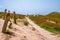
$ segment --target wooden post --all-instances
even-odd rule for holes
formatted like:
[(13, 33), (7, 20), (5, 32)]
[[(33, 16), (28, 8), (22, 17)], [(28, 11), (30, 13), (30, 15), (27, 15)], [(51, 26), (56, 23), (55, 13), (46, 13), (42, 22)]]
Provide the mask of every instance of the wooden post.
[(5, 33), (7, 26), (8, 22), (10, 19), (9, 15), (10, 17), (10, 12), (9, 10), (6, 16), (6, 20), (5, 18), (4, 24), (2, 30), (3, 33)]
[(13, 12), (14, 16), (14, 23), (17, 24), (16, 21), (16, 14), (17, 13)]
[(5, 9), (4, 12), (3, 20), (7, 19), (6, 18), (7, 9)]

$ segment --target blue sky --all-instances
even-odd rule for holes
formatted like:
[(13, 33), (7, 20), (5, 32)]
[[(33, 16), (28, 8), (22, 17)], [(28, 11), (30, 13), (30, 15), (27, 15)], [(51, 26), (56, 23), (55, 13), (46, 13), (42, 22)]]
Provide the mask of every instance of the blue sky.
[(60, 12), (60, 0), (0, 0), (0, 11), (4, 11), (5, 8), (11, 11), (11, 12), (16, 11), (16, 13), (25, 14), (38, 14), (45, 15), (51, 12), (55, 11)]

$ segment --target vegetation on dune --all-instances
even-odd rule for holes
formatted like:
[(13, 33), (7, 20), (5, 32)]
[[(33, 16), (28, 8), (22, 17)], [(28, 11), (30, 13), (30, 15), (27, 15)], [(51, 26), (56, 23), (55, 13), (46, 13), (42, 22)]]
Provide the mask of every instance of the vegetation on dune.
[(45, 16), (51, 17), (60, 18), (60, 12), (52, 12), (47, 15)]
[[(51, 32), (60, 32), (60, 18), (59, 14), (60, 16), (59, 12), (52, 12), (52, 13), (44, 16), (40, 15), (36, 16), (35, 14), (35, 16), (31, 15), (28, 17), (33, 21), (38, 25), (43, 28)], [(50, 21), (51, 21), (51, 22), (50, 23)], [(53, 24), (53, 22), (54, 22), (54, 23)]]
[[(16, 12), (16, 18), (19, 19), (23, 19), (25, 16), (26, 15), (18, 14)], [(0, 18), (3, 18), (4, 16), (4, 12), (0, 12)], [(10, 14), (10, 18), (14, 18), (13, 15), (15, 14), (11, 13)]]
[(3, 13), (5, 12), (0, 12), (0, 17), (1, 19), (3, 17)]

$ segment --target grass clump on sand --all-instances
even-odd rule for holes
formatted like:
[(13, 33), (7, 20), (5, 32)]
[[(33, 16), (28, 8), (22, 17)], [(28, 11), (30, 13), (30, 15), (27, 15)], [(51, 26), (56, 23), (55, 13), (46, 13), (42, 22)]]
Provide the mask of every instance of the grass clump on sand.
[(33, 26), (32, 29), (34, 32), (36, 30)]
[(28, 26), (28, 22), (26, 20), (24, 23), (25, 26)]
[(12, 35), (13, 33), (11, 31), (7, 30), (6, 29), (5, 34)]
[(8, 27), (11, 29), (13, 29), (12, 24), (11, 22)]

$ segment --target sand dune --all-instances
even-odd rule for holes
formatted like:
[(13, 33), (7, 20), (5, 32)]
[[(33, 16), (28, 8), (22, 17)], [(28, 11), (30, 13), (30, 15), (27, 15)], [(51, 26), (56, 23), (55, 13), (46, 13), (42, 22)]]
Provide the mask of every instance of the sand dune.
[[(19, 22), (17, 20), (17, 24), (14, 24), (12, 21), (12, 25), (13, 29), (8, 29), (12, 32), (13, 32), (14, 35), (13, 36), (11, 35), (4, 34), (1, 32), (2, 30), (3, 25), (4, 21), (5, 20), (0, 19), (0, 40), (60, 40), (60, 37), (54, 36), (56, 35), (51, 35), (52, 33), (45, 30), (41, 28), (32, 21), (27, 17), (25, 17), (25, 21), (26, 19), (28, 23), (28, 26), (25, 26), (23, 21)], [(9, 24), (9, 23), (8, 22), (8, 24)], [(33, 31), (33, 29), (34, 29), (34, 30)]]

